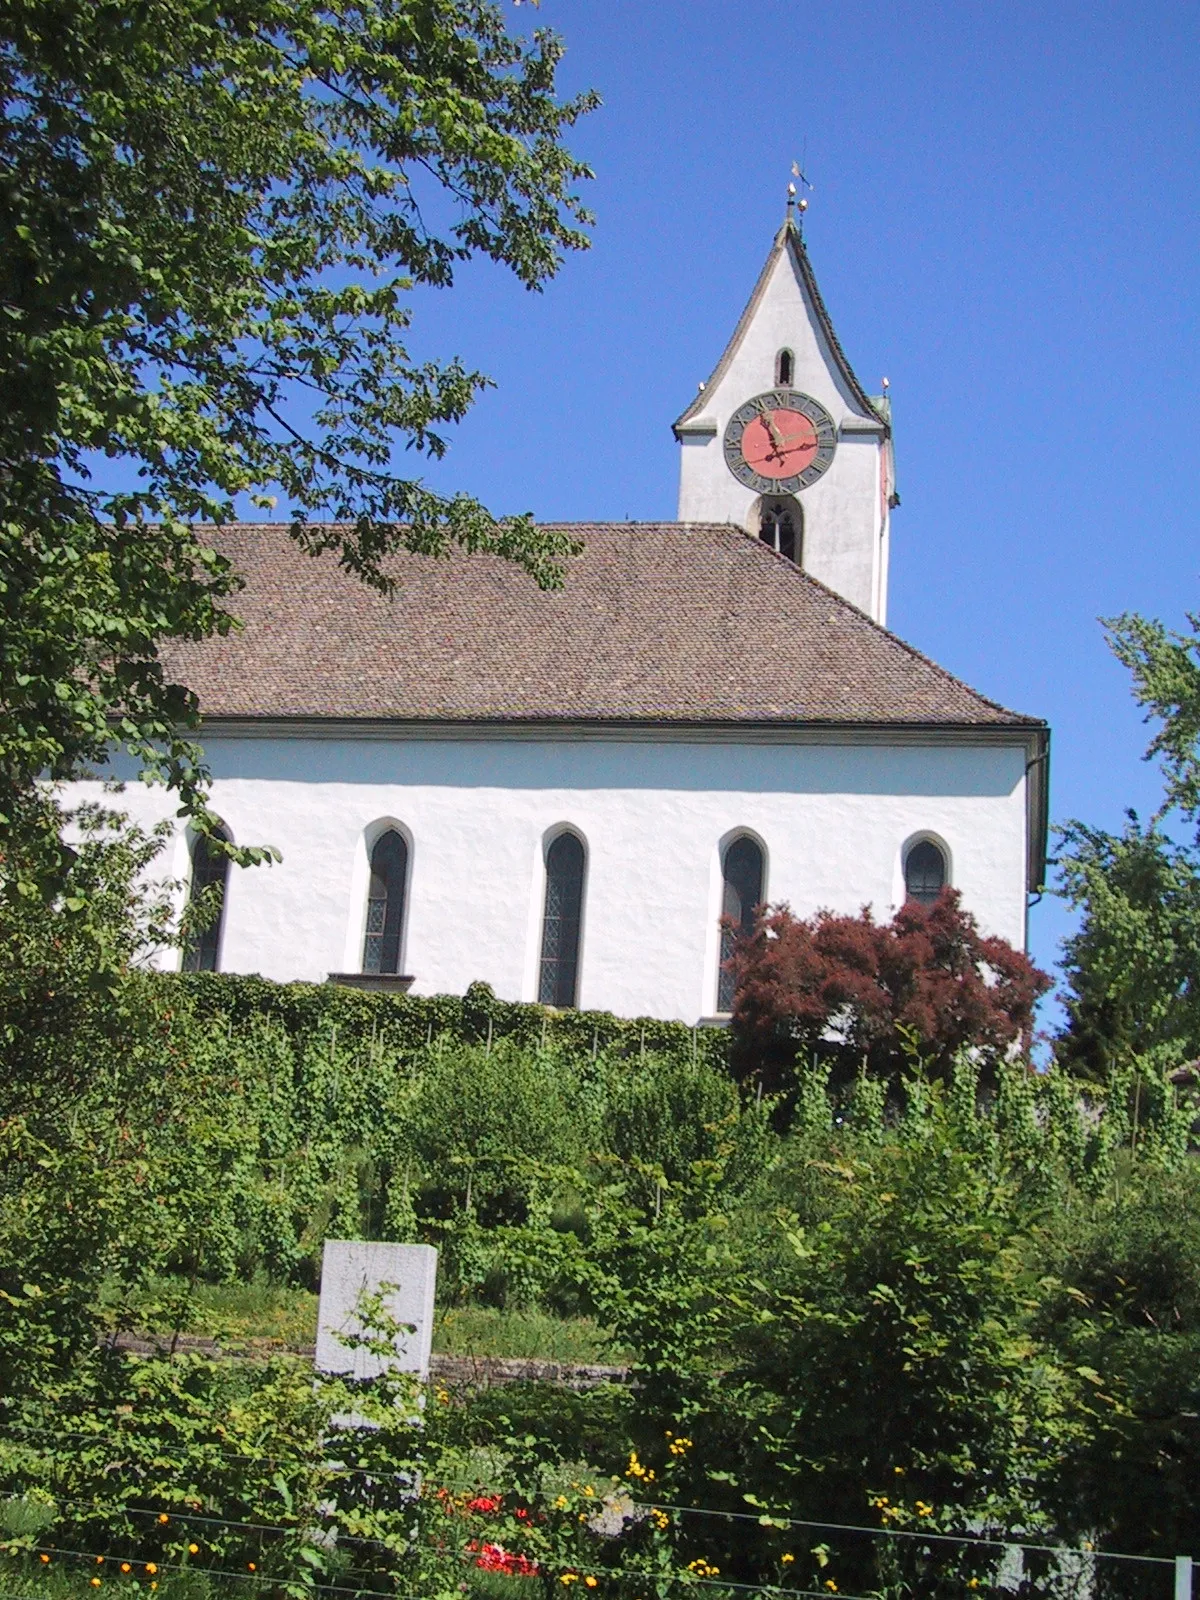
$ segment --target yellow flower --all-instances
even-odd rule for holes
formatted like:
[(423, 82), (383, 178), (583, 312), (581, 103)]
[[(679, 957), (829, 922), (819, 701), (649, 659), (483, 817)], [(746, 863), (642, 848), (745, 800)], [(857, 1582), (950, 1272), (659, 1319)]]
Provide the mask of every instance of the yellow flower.
[(967, 1587), (971, 1589), (975, 1589), (979, 1587), (980, 1580), (976, 1577), (973, 1577), (968, 1580)]
[(191, 1554), (196, 1554), (199, 1550), (199, 1546), (195, 1543), (189, 1543), (188, 1547), (188, 1552)]
[(256, 1563), (252, 1562), (248, 1562), (247, 1567), (248, 1571), (252, 1572), (256, 1571)]
[(47, 1554), (43, 1553), (40, 1556), (40, 1561), (43, 1563), (49, 1563), (51, 1557)]
[(559, 1495), (554, 1502), (554, 1508), (558, 1510), (566, 1510), (569, 1506), (569, 1501), (567, 1497), (563, 1495)]
[(102, 1564), (105, 1558), (101, 1555), (99, 1555), (95, 1558), (96, 1560), (96, 1564)]
[(94, 1577), (90, 1580), (91, 1586), (96, 1587), (101, 1586), (101, 1579), (98, 1577)]
[(562, 1573), (559, 1580), (564, 1586), (568, 1586), (572, 1583), (578, 1580), (578, 1573), (571, 1571)]
[(838, 1590), (838, 1586), (835, 1580), (834, 1581), (832, 1578), (825, 1580), (825, 1588), (832, 1593), (836, 1593)]
[(127, 1573), (132, 1569), (130, 1563), (126, 1562), (121, 1563), (120, 1571)]
[(590, 1588), (595, 1588), (598, 1584), (598, 1579), (595, 1577), (590, 1575), (585, 1578), (585, 1585)]
[(157, 1565), (152, 1562), (147, 1563), (145, 1568), (146, 1572), (152, 1575), (156, 1573), (158, 1569)]
[(933, 1507), (924, 1501), (918, 1500), (915, 1504), (915, 1508), (919, 1516), (925, 1517), (931, 1515)]
[(781, 1557), (781, 1562), (786, 1565), (794, 1562), (795, 1558), (793, 1554), (789, 1552), (785, 1552)]
[(158, 1520), (159, 1524), (166, 1524), (169, 1520), (169, 1516), (165, 1512), (158, 1515)]
[(905, 1476), (905, 1469), (900, 1466), (895, 1466), (893, 1470), (896, 1476)]

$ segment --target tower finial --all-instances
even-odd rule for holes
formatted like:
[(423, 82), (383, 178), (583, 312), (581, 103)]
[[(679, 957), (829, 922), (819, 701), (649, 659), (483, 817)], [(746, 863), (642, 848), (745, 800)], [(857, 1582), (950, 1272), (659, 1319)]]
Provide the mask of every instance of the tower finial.
[[(788, 194), (787, 217), (789, 222), (795, 222), (798, 229), (802, 234), (804, 212), (808, 209), (808, 199), (802, 196), (797, 200), (797, 183), (793, 181), (788, 183)], [(793, 179), (798, 180), (800, 184), (811, 191), (813, 187), (805, 172), (801, 163), (794, 160), (791, 167)], [(806, 143), (805, 146), (805, 156), (801, 159), (806, 161)]]

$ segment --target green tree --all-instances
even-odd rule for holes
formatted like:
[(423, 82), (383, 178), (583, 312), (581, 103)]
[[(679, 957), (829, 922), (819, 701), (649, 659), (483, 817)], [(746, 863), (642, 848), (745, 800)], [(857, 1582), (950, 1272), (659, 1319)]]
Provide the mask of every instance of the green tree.
[(1080, 1076), (1102, 1082), (1112, 1069), (1137, 1058), (1150, 1057), (1165, 1067), (1195, 1056), (1200, 1045), (1200, 862), (1193, 848), (1170, 838), (1155, 821), (1145, 825), (1132, 812), (1119, 836), (1075, 822), (1061, 829), (1060, 893), (1083, 914), (1079, 929), (1064, 941), (1065, 1006), (1069, 1021), (1058, 1042), (1058, 1059)]
[(1074, 820), (1061, 828), (1060, 893), (1081, 915), (1079, 929), (1064, 944), (1065, 1004), (1069, 1021), (1057, 1044), (1061, 1061), (1083, 1076), (1102, 1079), (1114, 1068), (1144, 1057), (1156, 1072), (1200, 1053), (1200, 617), (1189, 615), (1187, 633), (1173, 633), (1157, 621), (1129, 613), (1105, 622), (1111, 649), (1131, 673), (1134, 698), (1156, 728), (1146, 755), (1159, 761), (1164, 777), (1164, 802), (1147, 824), (1131, 812), (1119, 835)]
[(54, 816), (28, 799), (40, 773), (65, 779), (102, 760), (113, 736), (178, 791), (183, 807), (207, 827), (203, 754), (186, 733), (196, 720), (195, 700), (163, 671), (160, 644), (229, 631), (238, 577), (206, 541), (202, 526), (231, 518), (238, 497), (281, 494), (300, 553), (326, 554), (385, 591), (388, 553), (403, 547), (440, 554), (455, 544), (518, 561), (544, 586), (557, 582), (569, 541), (537, 530), (528, 515), (497, 520), (467, 495), (439, 496), (393, 464), (399, 446), (436, 458), (446, 447), (438, 426), (459, 420), (487, 379), (455, 360), (417, 361), (405, 345), (413, 289), (450, 286), (457, 263), (482, 253), (535, 289), (556, 271), (564, 251), (587, 245), (575, 184), (590, 174), (562, 145), (563, 132), (596, 101), (560, 98), (554, 81), (563, 46), (549, 31), (516, 38), (489, 0), (11, 0), (0, 39), (0, 575), (0, 844), (8, 834), (7, 872), (27, 885), (61, 887), (68, 859), (44, 852), (32, 864), (11, 852), (13, 836), (49, 837)]

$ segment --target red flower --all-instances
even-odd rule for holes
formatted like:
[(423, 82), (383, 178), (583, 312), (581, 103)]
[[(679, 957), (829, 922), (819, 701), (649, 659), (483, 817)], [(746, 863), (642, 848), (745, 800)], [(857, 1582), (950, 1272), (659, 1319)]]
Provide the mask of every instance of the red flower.
[(469, 1553), (478, 1553), (475, 1565), (481, 1569), (519, 1577), (536, 1576), (540, 1569), (535, 1561), (521, 1553), (507, 1551), (502, 1545), (493, 1542), (485, 1543), (481, 1546), (473, 1541), (466, 1547)]
[(470, 1512), (483, 1513), (494, 1513), (500, 1509), (503, 1497), (499, 1494), (490, 1496), (479, 1496), (470, 1500), (466, 1504), (465, 1509)]

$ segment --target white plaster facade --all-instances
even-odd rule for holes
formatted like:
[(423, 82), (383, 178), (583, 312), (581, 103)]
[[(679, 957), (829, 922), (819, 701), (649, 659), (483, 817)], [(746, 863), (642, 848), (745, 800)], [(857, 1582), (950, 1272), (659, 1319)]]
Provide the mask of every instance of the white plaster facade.
[(866, 396), (837, 344), (795, 224), (789, 220), (776, 238), (755, 291), (715, 371), (674, 427), (680, 446), (679, 521), (732, 522), (757, 534), (760, 495), (737, 480), (726, 464), (723, 445), (725, 430), (734, 412), (748, 399), (777, 387), (778, 357), (786, 349), (792, 357), (791, 388), (818, 400), (834, 420), (838, 437), (833, 463), (817, 481), (797, 494), (803, 515), (802, 568), (882, 624), (886, 624), (890, 509), (895, 495), (887, 401)]
[[(932, 836), (942, 845), (952, 882), (985, 929), (1023, 947), (1030, 841), (1037, 833), (1027, 775), (1040, 737), (1035, 730), (816, 732), (810, 730), (687, 732), (433, 730), (423, 735), (326, 728), (317, 736), (296, 729), (226, 732), (214, 725), (204, 739), (214, 776), (213, 805), (238, 843), (275, 844), (282, 863), (230, 872), (221, 931), (219, 967), (290, 981), (361, 970), (370, 847), (387, 824), (401, 828), (411, 850), (400, 971), (414, 975), (413, 993), (462, 992), (472, 980), (486, 979), (504, 999), (536, 999), (548, 842), (565, 826), (583, 838), (587, 858), (577, 1004), (694, 1022), (715, 1012), (723, 849), (740, 832), (759, 839), (766, 857), (765, 897), (806, 915), (824, 907), (853, 914), (866, 904), (885, 919), (903, 899), (903, 850), (918, 836)], [(118, 803), (142, 823), (174, 811), (163, 792), (131, 782)], [(189, 842), (180, 830), (168, 870), (186, 880)]]

